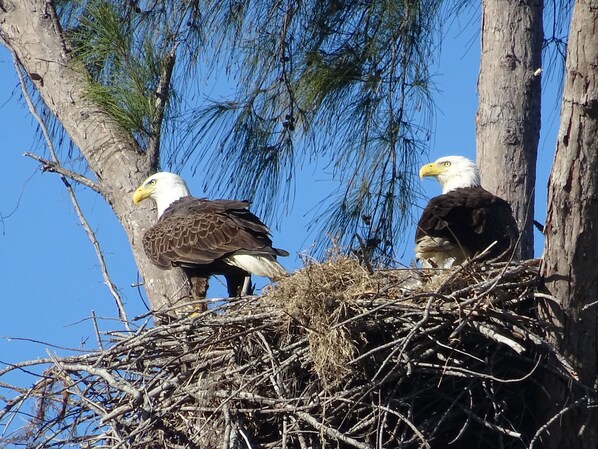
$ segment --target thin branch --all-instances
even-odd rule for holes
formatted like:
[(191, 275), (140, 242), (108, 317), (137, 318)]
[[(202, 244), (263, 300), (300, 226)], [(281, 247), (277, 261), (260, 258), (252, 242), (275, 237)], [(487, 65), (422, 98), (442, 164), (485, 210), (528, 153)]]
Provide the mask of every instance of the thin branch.
[(526, 350), (523, 346), (512, 339), (506, 336), (501, 333), (493, 326), (489, 324), (483, 324), (476, 321), (470, 321), (467, 325), (475, 329), (483, 335), (499, 343), (504, 344), (508, 346), (520, 355)]
[(152, 170), (157, 170), (159, 165), (160, 147), (162, 134), (161, 133), (165, 112), (169, 97), (170, 84), (176, 60), (176, 49), (177, 45), (175, 44), (166, 58), (161, 76), (155, 93), (156, 97), (155, 104), (155, 114), (151, 124), (151, 134), (148, 145), (147, 154), (149, 165)]
[(97, 318), (94, 310), (92, 310), (91, 313), (91, 317), (94, 328), (94, 329), (96, 336), (96, 340), (98, 344), (98, 348), (101, 350), (104, 350), (103, 342), (101, 336), (98, 325), (97, 320)]
[(372, 449), (372, 446), (358, 441), (329, 426), (326, 425), (319, 421), (311, 415), (307, 413), (298, 411), (294, 413), (296, 416), (310, 425), (315, 429), (337, 440), (345, 443), (358, 449)]
[(104, 282), (114, 299), (118, 310), (119, 316), (127, 330), (130, 331), (129, 321), (127, 317), (123, 302), (117, 290), (116, 286), (112, 281), (107, 270), (107, 266), (99, 243), (95, 236), (95, 234), (91, 228), (80, 207), (72, 186), (65, 177), (61, 177), (62, 180), (70, 196), (74, 209), (89, 239), (93, 246), (100, 265), (102, 275)]
[(72, 372), (80, 372), (82, 371), (98, 377), (106, 381), (110, 386), (131, 396), (134, 400), (138, 400), (142, 397), (142, 393), (128, 382), (123, 379), (117, 380), (114, 375), (111, 374), (109, 370), (90, 366), (83, 364), (65, 364), (56, 359), (55, 363), (61, 370)]
[[(29, 152), (26, 152), (22, 155), (31, 158), (42, 164), (41, 170), (45, 172), (52, 172), (57, 173), (78, 183), (83, 185), (104, 196), (104, 190), (101, 184), (97, 183), (86, 177), (80, 174), (61, 166), (58, 161), (51, 161)], [(43, 135), (47, 135), (45, 131)]]
[(558, 420), (566, 413), (578, 407), (583, 403), (588, 401), (589, 397), (585, 396), (568, 405), (559, 411), (537, 430), (535, 434), (531, 440), (529, 445), (529, 449), (532, 449), (543, 433), (547, 432), (548, 428), (552, 425)]
[[(94, 248), (99, 261), (103, 278), (105, 283), (113, 297), (116, 303), (119, 315), (123, 322), (126, 329), (130, 331), (130, 328), (122, 300), (108, 273), (107, 267), (99, 243), (80, 208), (74, 191), (67, 179), (58, 169), (63, 170), (44, 120), (41, 117), (37, 112), (27, 90), (25, 81), (21, 69), (21, 65), (16, 54), (12, 51), (13, 59), (13, 63), (21, 86), (22, 92), (28, 106), (30, 112), (38, 123), (48, 146), (53, 161), (48, 161), (53, 170), (61, 174), (61, 178), (68, 192), (75, 210), (86, 233)], [(87, 186), (91, 181), (75, 173), (69, 171), (71, 175), (76, 176)], [(99, 186), (95, 187), (90, 187), (100, 193)]]

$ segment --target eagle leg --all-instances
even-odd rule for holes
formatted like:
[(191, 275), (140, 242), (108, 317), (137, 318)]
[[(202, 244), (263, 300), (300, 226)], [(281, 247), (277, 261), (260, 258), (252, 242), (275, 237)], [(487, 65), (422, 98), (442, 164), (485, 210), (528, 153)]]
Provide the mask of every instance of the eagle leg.
[(249, 295), (253, 294), (253, 287), (251, 283), (251, 278), (249, 273), (243, 270), (239, 269), (235, 267), (230, 268), (235, 268), (224, 275), (227, 282), (227, 286), (228, 292), (229, 297), (236, 297), (244, 295)]
[(193, 277), (188, 280), (190, 280), (192, 296), (194, 301), (200, 301), (195, 307), (198, 311), (203, 312), (207, 310), (207, 303), (204, 301), (206, 297), (208, 288), (208, 278), (204, 277)]

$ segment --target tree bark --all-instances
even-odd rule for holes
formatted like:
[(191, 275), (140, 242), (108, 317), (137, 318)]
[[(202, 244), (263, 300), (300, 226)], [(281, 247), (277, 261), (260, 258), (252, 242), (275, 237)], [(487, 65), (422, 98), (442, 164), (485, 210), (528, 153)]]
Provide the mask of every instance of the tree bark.
[(543, 0), (482, 0), (481, 61), (478, 82), (479, 107), (476, 118), (476, 156), (482, 179), (482, 185), (491, 192), (510, 202), (521, 235), (519, 247), (516, 256), (520, 258), (533, 258), (533, 229), (537, 147), (540, 132), (541, 80), (540, 74), (543, 33)]
[[(541, 270), (545, 288), (557, 300), (551, 310), (559, 310), (559, 314), (552, 317), (560, 328), (554, 339), (577, 371), (581, 382), (590, 388), (595, 389), (598, 372), (598, 305), (598, 177), (598, 0), (578, 0), (574, 7), (569, 36), (566, 66), (566, 74), (561, 111), (561, 120), (554, 163), (549, 181), (547, 222), (545, 228), (545, 252)], [(546, 446), (552, 448), (598, 448), (598, 415), (595, 410), (580, 406), (563, 415), (549, 430), (550, 434)], [(549, 389), (552, 396), (547, 403), (540, 404), (540, 410), (547, 409), (553, 413), (577, 399), (581, 393), (576, 391), (570, 392), (570, 385), (556, 384)]]
[(154, 266), (144, 254), (141, 243), (143, 233), (156, 219), (155, 211), (146, 206), (137, 208), (132, 204), (131, 195), (137, 185), (155, 169), (132, 136), (96, 105), (87, 100), (85, 94), (88, 84), (88, 77), (83, 67), (71, 58), (69, 49), (51, 2), (44, 0), (0, 0), (0, 38), (3, 44), (13, 52), (28, 75), (48, 109), (54, 114), (87, 161), (89, 167), (95, 175), (102, 195), (112, 208), (127, 234), (138, 267), (143, 277), (147, 294), (153, 311), (158, 311), (175, 304), (189, 294), (181, 270), (161, 270)]

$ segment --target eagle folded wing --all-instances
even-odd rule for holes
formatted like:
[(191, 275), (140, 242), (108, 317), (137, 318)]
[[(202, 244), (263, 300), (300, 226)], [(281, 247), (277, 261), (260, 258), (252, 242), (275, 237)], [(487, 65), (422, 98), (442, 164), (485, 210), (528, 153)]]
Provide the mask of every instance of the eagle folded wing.
[[(418, 258), (430, 258), (429, 254), (439, 253), (433, 257), (435, 261), (442, 260), (442, 252), (456, 263), (461, 263), (466, 259), (487, 249), (490, 245), (494, 244), (488, 253), (486, 258), (496, 258), (512, 248), (516, 238), (517, 228), (508, 203), (500, 198), (493, 195), (480, 187), (459, 188), (432, 198), (424, 210), (418, 224), (416, 232), (416, 252)], [(437, 245), (436, 252), (433, 245)]]
[(272, 248), (267, 228), (252, 213), (247, 210), (245, 202), (224, 200), (209, 201), (187, 197), (179, 200), (166, 210), (156, 225), (144, 235), (144, 248), (149, 258), (157, 265), (162, 267), (209, 264), (222, 257), (239, 252), (245, 254), (263, 254), (282, 255)]

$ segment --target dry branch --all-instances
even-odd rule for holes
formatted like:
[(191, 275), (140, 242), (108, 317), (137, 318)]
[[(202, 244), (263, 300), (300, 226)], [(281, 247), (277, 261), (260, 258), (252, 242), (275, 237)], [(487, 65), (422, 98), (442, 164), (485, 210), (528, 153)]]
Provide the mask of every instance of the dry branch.
[[(68, 443), (113, 448), (347, 448), (439, 448), (456, 441), (460, 447), (523, 448), (542, 436), (535, 433), (545, 424), (536, 422), (527, 402), (538, 391), (537, 374), (542, 371), (575, 382), (564, 357), (545, 341), (542, 323), (534, 319), (536, 271), (534, 262), (471, 265), (447, 272), (422, 272), (410, 270), (369, 271), (350, 258), (340, 258), (321, 264), (313, 263), (269, 290), (264, 296), (233, 299), (205, 313), (127, 335), (114, 333), (101, 351), (44, 362), (48, 368), (32, 389), (16, 389), (0, 411), (0, 423), (7, 424), (2, 441), (48, 448)], [(27, 424), (16, 429), (14, 416), (25, 415)], [(12, 388), (3, 383), (4, 392)]]

